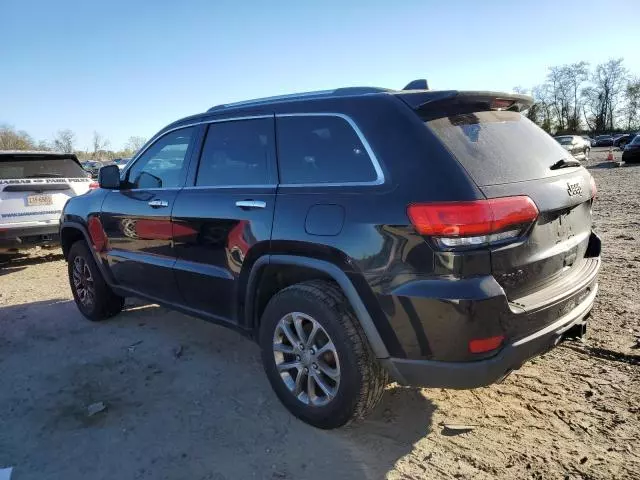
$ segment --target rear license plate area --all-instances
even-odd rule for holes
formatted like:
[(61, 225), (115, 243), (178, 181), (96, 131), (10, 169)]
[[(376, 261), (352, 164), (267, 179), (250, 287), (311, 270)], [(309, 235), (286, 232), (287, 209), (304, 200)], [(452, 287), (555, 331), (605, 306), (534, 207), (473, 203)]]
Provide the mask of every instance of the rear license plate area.
[(52, 205), (53, 200), (51, 195), (31, 195), (27, 197), (27, 206), (39, 206)]

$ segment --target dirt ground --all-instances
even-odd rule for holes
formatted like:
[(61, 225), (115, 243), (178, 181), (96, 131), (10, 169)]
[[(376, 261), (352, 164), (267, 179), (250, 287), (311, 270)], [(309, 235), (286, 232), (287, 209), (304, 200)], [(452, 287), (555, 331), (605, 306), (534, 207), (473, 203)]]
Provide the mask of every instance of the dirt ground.
[[(600, 289), (586, 342), (568, 342), (530, 363), (498, 385), (472, 391), (422, 390), (389, 386), (378, 409), (368, 420), (337, 431), (320, 431), (298, 421), (279, 404), (262, 371), (257, 346), (230, 331), (151, 305), (129, 300), (126, 311), (113, 321), (95, 325), (83, 319), (73, 303), (60, 250), (42, 250), (23, 256), (0, 257), (0, 467), (14, 467), (12, 480), (41, 479), (376, 479), (510, 478), (639, 479), (640, 471), (640, 165), (613, 169), (599, 150), (587, 164), (599, 187), (595, 210), (595, 228), (604, 241)], [(87, 406), (102, 401), (107, 410), (87, 417)], [(445, 429), (444, 424), (470, 425), (466, 431)]]

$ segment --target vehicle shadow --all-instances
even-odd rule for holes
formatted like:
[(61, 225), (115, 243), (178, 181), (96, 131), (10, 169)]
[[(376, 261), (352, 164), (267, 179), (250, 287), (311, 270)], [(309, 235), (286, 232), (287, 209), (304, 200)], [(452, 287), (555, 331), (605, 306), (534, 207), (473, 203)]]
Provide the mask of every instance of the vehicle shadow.
[[(20, 478), (49, 478), (84, 479), (88, 471), (95, 478), (233, 479), (237, 478), (382, 479), (401, 460), (423, 464), (423, 459), (412, 458), (413, 446), (431, 432), (434, 405), (416, 389), (388, 386), (380, 404), (369, 418), (338, 430), (322, 431), (299, 421), (283, 407), (271, 389), (264, 374), (257, 345), (230, 330), (178, 314), (153, 304), (128, 300), (124, 312), (107, 322), (89, 322), (80, 315), (74, 302), (65, 298), (0, 308), (0, 376), (3, 380), (3, 393), (0, 397), (0, 464), (13, 465)], [(102, 401), (106, 410), (91, 417), (87, 413), (87, 406)]]
[(0, 269), (8, 268), (23, 267), (53, 261), (63, 260), (65, 258), (60, 251), (56, 250), (40, 255), (34, 255), (28, 251), (23, 251), (4, 253), (0, 253)]
[(605, 161), (592, 165), (589, 165), (585, 167), (588, 169), (605, 169), (618, 168), (618, 166), (617, 162)]

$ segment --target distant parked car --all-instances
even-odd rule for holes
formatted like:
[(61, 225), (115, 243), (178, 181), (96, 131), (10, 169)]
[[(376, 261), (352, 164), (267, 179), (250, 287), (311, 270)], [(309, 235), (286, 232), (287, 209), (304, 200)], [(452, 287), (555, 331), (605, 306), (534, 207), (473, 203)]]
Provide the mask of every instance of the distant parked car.
[(101, 167), (102, 167), (102, 163), (101, 162), (89, 160), (81, 163), (83, 169), (89, 173), (93, 178), (97, 178), (98, 173)]
[(621, 136), (614, 137), (613, 144), (614, 147), (619, 147), (620, 149), (624, 149), (626, 145), (630, 144), (633, 139), (639, 134), (636, 133), (627, 133), (629, 134), (619, 135)]
[(590, 143), (580, 136), (576, 135), (566, 135), (562, 136), (554, 137), (557, 142), (577, 159), (582, 159), (586, 160), (589, 158), (589, 154), (591, 147)]
[(117, 158), (113, 160), (113, 164), (117, 165), (120, 170), (123, 170), (124, 168), (128, 163), (131, 159), (132, 158)]
[(32, 151), (0, 151), (0, 251), (27, 248), (32, 246), (59, 243), (59, 218), (68, 199), (86, 193), (91, 187), (92, 182), (88, 175), (81, 167), (75, 155)]
[(636, 134), (632, 141), (625, 146), (622, 156), (622, 160), (626, 163), (636, 163), (640, 162), (640, 135)]
[(592, 138), (587, 135), (582, 135), (581, 138), (582, 138), (587, 142), (588, 142), (591, 147), (597, 146), (596, 145), (596, 140)]
[(596, 146), (600, 147), (603, 146), (612, 146), (613, 144), (613, 137), (610, 135), (600, 135), (596, 137)]

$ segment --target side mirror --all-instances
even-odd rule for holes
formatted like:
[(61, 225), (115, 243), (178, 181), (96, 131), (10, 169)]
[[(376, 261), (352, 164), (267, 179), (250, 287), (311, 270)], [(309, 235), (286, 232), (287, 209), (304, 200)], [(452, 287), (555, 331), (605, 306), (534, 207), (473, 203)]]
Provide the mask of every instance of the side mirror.
[(115, 189), (119, 189), (121, 184), (120, 175), (120, 169), (115, 165), (107, 165), (100, 168), (98, 175), (98, 181), (100, 188), (113, 190)]

